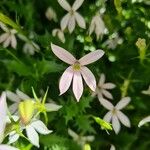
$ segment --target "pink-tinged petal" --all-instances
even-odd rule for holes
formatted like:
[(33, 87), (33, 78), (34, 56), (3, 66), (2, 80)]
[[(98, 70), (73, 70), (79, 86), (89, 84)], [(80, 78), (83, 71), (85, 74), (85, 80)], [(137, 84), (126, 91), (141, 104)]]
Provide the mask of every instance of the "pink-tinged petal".
[(72, 67), (71, 65), (70, 67), (68, 67), (62, 75), (60, 79), (59, 85), (60, 95), (61, 95), (66, 92), (69, 88), (70, 87), (73, 76), (73, 72)]
[(81, 28), (85, 29), (86, 27), (85, 21), (83, 17), (77, 12), (75, 12), (75, 16), (77, 23)]
[(116, 134), (118, 134), (121, 128), (120, 123), (116, 115), (113, 115), (112, 118), (112, 125), (114, 130)]
[(7, 93), (3, 92), (0, 98), (0, 143), (3, 141), (5, 128), (6, 124), (6, 120), (7, 110), (6, 95), (6, 94)]
[(65, 30), (69, 22), (70, 17), (71, 17), (69, 13), (67, 13), (61, 20), (60, 24), (62, 31)]
[(61, 6), (63, 8), (68, 11), (72, 10), (71, 9), (71, 7), (69, 3), (65, 0), (58, 0), (58, 2)]
[(75, 17), (73, 16), (71, 16), (68, 23), (68, 29), (71, 34), (75, 28)]
[(125, 97), (123, 98), (119, 101), (115, 107), (116, 107), (116, 109), (120, 110), (128, 105), (131, 100), (131, 98), (129, 97)]
[(110, 110), (109, 112), (107, 112), (103, 119), (108, 122), (110, 123), (112, 118), (112, 114)]
[(98, 85), (99, 87), (103, 86), (103, 85), (105, 82), (105, 74), (102, 73), (100, 77)]
[(110, 103), (108, 100), (104, 99), (101, 101), (101, 103), (106, 109), (111, 110), (115, 107), (111, 104), (113, 103)]
[(72, 8), (75, 12), (77, 9), (79, 9), (79, 8), (82, 4), (84, 1), (85, 0), (76, 0), (73, 5)]
[(16, 49), (17, 43), (16, 37), (13, 35), (11, 35), (11, 44), (12, 48)]
[(8, 47), (11, 41), (11, 37), (10, 36), (4, 41), (3, 46), (4, 48)]
[(76, 100), (77, 98), (78, 103), (82, 95), (83, 91), (83, 86), (82, 77), (80, 73), (81, 72), (74, 72), (73, 81), (73, 92), (75, 96)]
[(120, 111), (117, 111), (117, 115), (119, 120), (120, 120), (121, 123), (127, 127), (131, 127), (131, 124), (129, 118), (124, 114)]
[(10, 91), (6, 91), (7, 98), (11, 101), (14, 102), (18, 102), (19, 104), (20, 100), (20, 99), (18, 95)]
[(0, 146), (0, 150), (20, 150), (16, 148), (8, 145), (2, 144)]
[(113, 99), (113, 97), (111, 93), (106, 90), (102, 89), (102, 92), (105, 97), (111, 99)]
[(74, 64), (76, 61), (75, 57), (70, 53), (64, 49), (58, 46), (51, 43), (51, 48), (54, 54), (60, 59), (65, 62), (69, 64)]
[(116, 85), (112, 83), (105, 83), (105, 85), (104, 83), (102, 87), (105, 89), (112, 89), (116, 87)]
[(92, 91), (95, 91), (96, 89), (96, 80), (92, 72), (86, 67), (82, 67), (81, 69), (81, 73), (83, 77), (83, 79), (84, 79), (86, 83)]
[(91, 52), (83, 57), (79, 59), (79, 63), (82, 65), (87, 65), (92, 63), (96, 61), (101, 58), (104, 54), (104, 51), (102, 50), (97, 50), (93, 52)]
[(139, 122), (138, 127), (140, 127), (149, 122), (150, 122), (150, 116), (148, 116), (146, 117)]
[(7, 33), (5, 33), (1, 35), (0, 38), (0, 43), (4, 42), (9, 36), (9, 34)]

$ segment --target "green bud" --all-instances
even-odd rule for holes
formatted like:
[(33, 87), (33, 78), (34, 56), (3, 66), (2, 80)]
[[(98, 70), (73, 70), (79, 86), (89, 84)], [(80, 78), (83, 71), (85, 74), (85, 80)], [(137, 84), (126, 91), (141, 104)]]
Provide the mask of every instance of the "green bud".
[(86, 143), (83, 148), (83, 150), (91, 150), (91, 149), (90, 145)]

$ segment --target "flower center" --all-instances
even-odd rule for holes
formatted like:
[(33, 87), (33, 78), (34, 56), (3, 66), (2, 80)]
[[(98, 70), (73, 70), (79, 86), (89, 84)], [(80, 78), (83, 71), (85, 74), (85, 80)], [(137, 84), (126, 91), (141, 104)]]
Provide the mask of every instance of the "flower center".
[(73, 66), (73, 70), (75, 71), (79, 71), (81, 68), (81, 66), (79, 62), (75, 62)]
[(117, 111), (115, 107), (112, 111), (112, 114), (116, 115)]
[(70, 12), (71, 15), (74, 15), (74, 10), (71, 9)]

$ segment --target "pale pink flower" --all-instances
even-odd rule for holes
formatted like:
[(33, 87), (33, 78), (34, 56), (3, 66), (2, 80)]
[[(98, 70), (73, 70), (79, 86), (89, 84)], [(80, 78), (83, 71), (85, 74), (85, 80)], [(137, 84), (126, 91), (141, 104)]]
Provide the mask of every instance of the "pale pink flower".
[(104, 97), (108, 98), (109, 99), (113, 99), (113, 98), (112, 94), (107, 90), (115, 88), (117, 86), (115, 84), (108, 82), (109, 83), (105, 83), (105, 78), (106, 80), (105, 74), (102, 73), (100, 77), (99, 82), (98, 84), (95, 92), (93, 92), (93, 96), (96, 95), (97, 95), (100, 102), (102, 101)]
[(117, 106), (113, 106), (113, 104), (106, 100), (103, 100), (101, 103), (105, 108), (109, 110), (109, 112), (105, 115), (103, 119), (108, 122), (110, 122), (108, 123), (112, 122), (112, 125), (114, 130), (116, 134), (118, 134), (121, 128), (120, 122), (127, 127), (130, 127), (131, 126), (129, 118), (123, 113), (120, 110), (124, 108), (124, 107), (128, 105), (128, 104), (131, 100), (130, 97), (125, 97), (121, 99), (116, 105)]
[(86, 26), (84, 18), (80, 15), (77, 11), (82, 4), (84, 0), (76, 0), (73, 4), (71, 8), (70, 4), (65, 0), (58, 0), (58, 2), (61, 6), (62, 7), (67, 11), (69, 12), (62, 18), (61, 23), (61, 29), (64, 30), (68, 27), (69, 32), (72, 33), (75, 28), (76, 23), (77, 21), (77, 23), (80, 27), (85, 29)]
[(83, 92), (83, 84), (82, 77), (91, 90), (94, 91), (96, 90), (96, 80), (93, 74), (85, 65), (91, 64), (99, 59), (104, 55), (104, 51), (102, 50), (97, 50), (86, 55), (78, 60), (71, 54), (69, 52), (62, 48), (56, 45), (52, 44), (51, 43), (51, 47), (54, 54), (60, 59), (68, 64), (72, 65), (68, 67), (65, 71), (60, 79), (59, 85), (60, 95), (61, 95), (67, 91), (71, 84), (71, 83), (73, 79), (73, 92), (78, 102)]
[(146, 117), (139, 122), (138, 127), (140, 127), (149, 122), (150, 122), (150, 116), (148, 116)]

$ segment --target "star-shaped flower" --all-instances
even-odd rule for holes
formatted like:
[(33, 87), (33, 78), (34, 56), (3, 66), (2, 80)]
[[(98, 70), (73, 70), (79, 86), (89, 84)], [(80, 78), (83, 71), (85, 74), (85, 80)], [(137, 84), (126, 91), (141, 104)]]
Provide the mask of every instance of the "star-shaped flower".
[(53, 44), (51, 44), (51, 47), (53, 52), (58, 58), (67, 63), (71, 65), (66, 69), (61, 78), (59, 84), (60, 95), (61, 95), (67, 91), (71, 84), (71, 83), (73, 79), (73, 90), (75, 97), (77, 100), (78, 102), (81, 97), (83, 92), (83, 84), (82, 77), (93, 92), (94, 91), (96, 90), (96, 80), (93, 74), (85, 65), (91, 64), (99, 59), (104, 55), (104, 51), (102, 50), (97, 50), (86, 55), (78, 60), (71, 54), (69, 52), (62, 48)]
[(104, 100), (100, 103), (105, 107), (105, 108), (109, 110), (109, 112), (105, 115), (103, 119), (108, 122), (112, 122), (112, 125), (114, 130), (116, 134), (118, 134), (121, 128), (120, 123), (120, 122), (127, 127), (130, 127), (131, 126), (129, 118), (119, 110), (123, 109), (126, 105), (127, 106), (130, 101), (131, 101), (130, 97), (125, 97), (121, 99), (116, 105), (117, 106), (113, 106), (112, 103), (108, 102), (110, 101)]
[(61, 23), (61, 29), (64, 30), (65, 30), (67, 26), (70, 33), (72, 33), (75, 28), (76, 23), (77, 21), (77, 23), (80, 27), (85, 29), (86, 25), (84, 19), (77, 11), (82, 4), (84, 0), (77, 0), (74, 2), (72, 8), (70, 5), (66, 0), (58, 0), (58, 3), (67, 11), (69, 12), (62, 18)]
[(15, 29), (9, 29), (6, 25), (1, 22), (0, 23), (0, 28), (6, 32), (4, 33), (0, 36), (0, 43), (3, 43), (3, 47), (5, 48), (9, 46), (10, 44), (12, 48), (16, 49), (17, 43), (17, 41), (15, 35), (17, 32)]
[(97, 86), (96, 91), (92, 94), (94, 95), (92, 96), (97, 95), (100, 102), (101, 102), (104, 98), (105, 97), (109, 99), (113, 99), (113, 98), (112, 94), (108, 91), (107, 90), (115, 88), (117, 86), (115, 84), (108, 82), (109, 83), (105, 83), (105, 78), (106, 80), (105, 74), (102, 73), (100, 77), (99, 82)]

